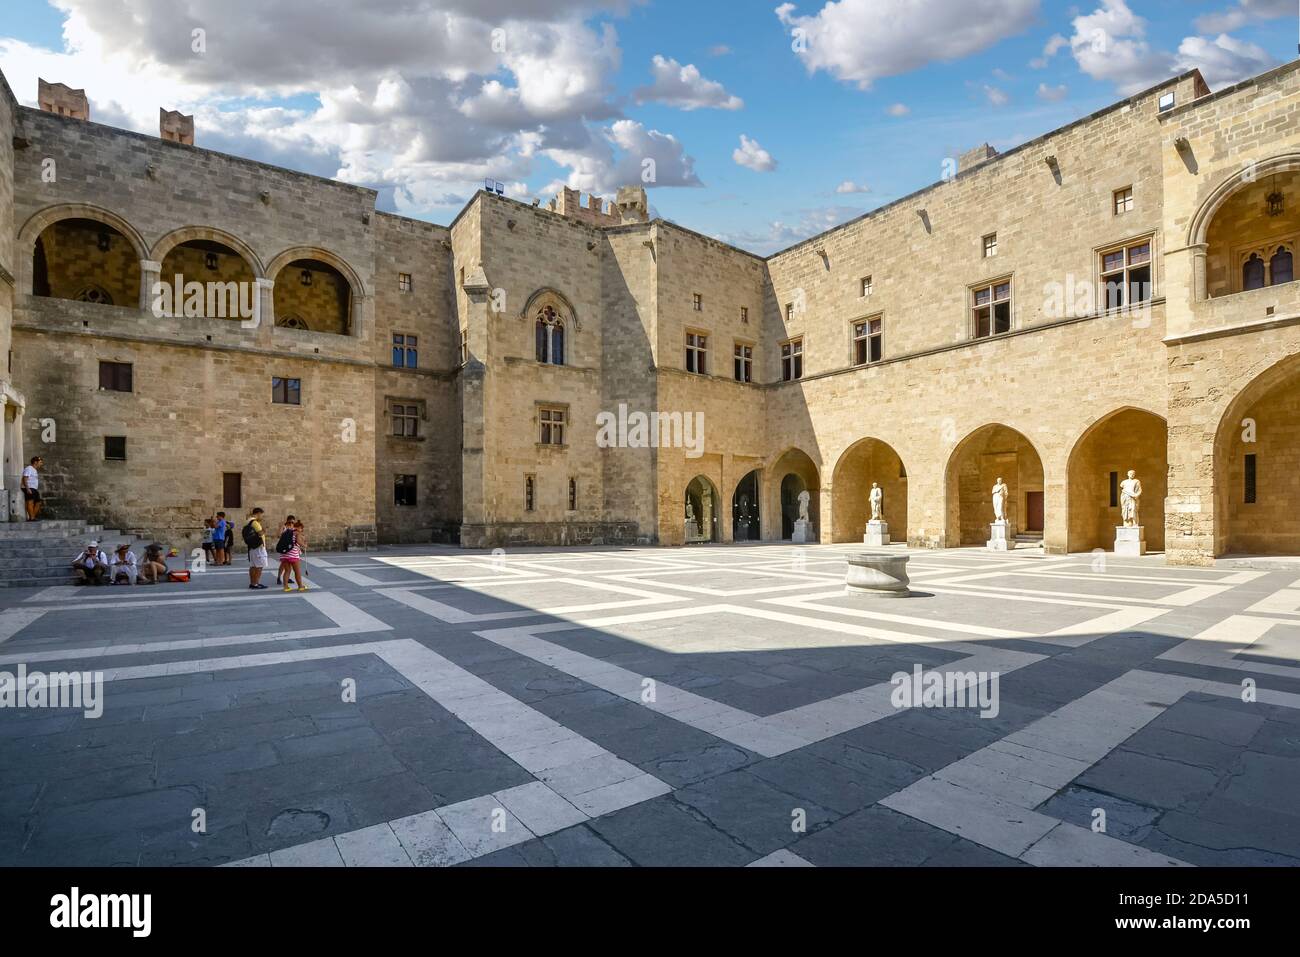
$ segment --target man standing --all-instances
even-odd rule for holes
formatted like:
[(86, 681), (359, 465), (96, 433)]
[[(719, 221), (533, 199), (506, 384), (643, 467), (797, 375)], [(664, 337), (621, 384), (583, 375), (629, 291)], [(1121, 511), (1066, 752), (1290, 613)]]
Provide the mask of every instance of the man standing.
[(262, 522), (263, 508), (254, 508), (251, 513), (250, 520), (243, 530), (243, 538), (249, 549), (249, 563), (250, 589), (267, 589), (266, 585), (259, 583), (268, 560), (265, 533)]
[(22, 471), (21, 482), (25, 503), (26, 512), (28, 521), (36, 521), (39, 517), (42, 507), (42, 501), (39, 489), (39, 470), (43, 465), (43, 459), (39, 456), (34, 456)]

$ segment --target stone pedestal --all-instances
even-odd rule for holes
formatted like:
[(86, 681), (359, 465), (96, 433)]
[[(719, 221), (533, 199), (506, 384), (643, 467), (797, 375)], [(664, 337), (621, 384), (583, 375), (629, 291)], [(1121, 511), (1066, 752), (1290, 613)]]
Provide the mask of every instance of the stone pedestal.
[(845, 584), (845, 593), (870, 597), (891, 598), (905, 597), (909, 595), (909, 580), (906, 569), (908, 558), (907, 554), (879, 553), (862, 553), (848, 557)]
[(698, 522), (691, 520), (685, 521), (685, 542), (698, 542), (701, 537)]
[(986, 544), (988, 550), (1001, 551), (1009, 551), (1016, 547), (1014, 527), (1007, 522), (995, 522), (990, 524), (990, 538)]
[(867, 522), (863, 541), (865, 545), (873, 547), (882, 547), (890, 544), (890, 540), (887, 522), (874, 520)]
[(1116, 537), (1114, 553), (1117, 557), (1140, 557), (1146, 553), (1146, 545), (1144, 531), (1144, 526), (1117, 526), (1116, 531)]
[(793, 543), (798, 544), (806, 544), (815, 542), (815, 532), (811, 523), (803, 520), (797, 520), (794, 525), (792, 539)]

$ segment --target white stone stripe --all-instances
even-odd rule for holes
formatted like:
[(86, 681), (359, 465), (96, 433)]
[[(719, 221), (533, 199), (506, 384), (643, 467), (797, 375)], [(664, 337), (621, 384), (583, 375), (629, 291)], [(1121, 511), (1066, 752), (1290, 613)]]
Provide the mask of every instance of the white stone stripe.
[(779, 849), (746, 865), (748, 867), (813, 867), (811, 863), (797, 854), (787, 849)]
[(1161, 654), (1158, 659), (1196, 664), (1210, 667), (1243, 671), (1286, 677), (1300, 677), (1300, 665), (1285, 665), (1249, 660), (1238, 660), (1235, 656), (1242, 653), (1249, 653), (1252, 645), (1273, 628), (1294, 628), (1300, 623), (1246, 615), (1233, 615), (1211, 626), (1190, 639)]

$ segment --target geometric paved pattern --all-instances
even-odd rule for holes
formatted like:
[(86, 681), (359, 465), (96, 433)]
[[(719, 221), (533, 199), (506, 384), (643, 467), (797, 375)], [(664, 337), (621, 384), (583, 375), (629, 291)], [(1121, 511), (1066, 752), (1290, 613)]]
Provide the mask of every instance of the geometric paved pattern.
[[(226, 864), (267, 865), (1187, 865), (1300, 864), (1300, 586), (1294, 571), (1166, 568), (1159, 557), (1124, 559), (957, 550), (911, 552), (912, 599), (879, 602), (842, 592), (846, 546), (735, 545), (682, 549), (522, 550), (503, 555), (415, 547), (312, 557), (310, 593), (248, 592), (242, 565), (201, 572), (190, 585), (93, 589), (65, 587), (0, 591), (0, 668), (102, 673), (104, 713), (96, 719), (72, 709), (0, 709), (0, 865)], [(892, 676), (916, 668), (945, 676), (958, 693), (996, 673), (996, 709), (963, 701), (947, 707), (898, 707)]]

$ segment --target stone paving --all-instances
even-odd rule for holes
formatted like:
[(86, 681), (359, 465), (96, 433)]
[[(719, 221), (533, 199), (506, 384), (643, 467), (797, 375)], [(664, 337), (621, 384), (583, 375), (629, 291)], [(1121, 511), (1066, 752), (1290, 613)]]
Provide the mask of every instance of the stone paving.
[[(958, 550), (910, 552), (914, 597), (884, 601), (843, 593), (846, 546), (730, 545), (672, 549), (525, 550), (503, 555), (414, 547), (312, 557), (309, 593), (249, 592), (243, 565), (204, 571), (187, 585), (0, 590), (0, 672), (102, 674), (102, 708), (0, 707), (0, 863), (7, 865), (1009, 865), (1257, 865), (1300, 863), (1300, 589), (1296, 568), (1167, 568), (1158, 556), (1124, 559)], [(900, 708), (896, 674), (945, 677), (957, 700)]]

